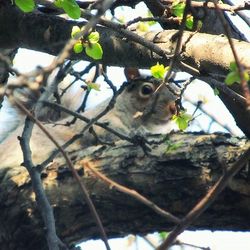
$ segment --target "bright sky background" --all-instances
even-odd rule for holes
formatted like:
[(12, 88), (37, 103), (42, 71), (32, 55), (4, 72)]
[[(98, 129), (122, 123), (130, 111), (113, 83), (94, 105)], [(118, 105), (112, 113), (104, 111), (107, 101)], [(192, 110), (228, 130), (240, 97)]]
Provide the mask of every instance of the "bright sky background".
[[(220, 232), (201, 231), (197, 232), (192, 232), (186, 231), (178, 238), (184, 242), (204, 247), (210, 247), (211, 250), (250, 250), (250, 233)], [(207, 84), (196, 81), (189, 86), (185, 94), (194, 101), (203, 100), (204, 103), (203, 108), (214, 115), (219, 121), (222, 118), (224, 124), (228, 125), (235, 135), (242, 135), (242, 133), (235, 124), (234, 120), (230, 114), (217, 96), (215, 96), (213, 91)], [(44, 66), (48, 65), (53, 59), (53, 57), (42, 53), (20, 49), (17, 56), (14, 61), (14, 66), (21, 72), (28, 72), (35, 68), (37, 65)], [(138, 245), (133, 243), (133, 236), (128, 237), (130, 238), (118, 239), (109, 240), (112, 250), (135, 250), (136, 248), (140, 250), (151, 250), (152, 248), (145, 241), (140, 239), (136, 241)], [(206, 131), (211, 120), (199, 111), (196, 114), (197, 117), (194, 122), (192, 129), (199, 130), (202, 128)], [(116, 68), (108, 69), (113, 77), (111, 80), (119, 85), (125, 80), (122, 69)], [(84, 250), (104, 250), (105, 248), (103, 242), (99, 240), (100, 241), (89, 241), (81, 245), (86, 249)], [(103, 91), (99, 92), (93, 92), (90, 101), (92, 107), (98, 99), (98, 101), (105, 99), (110, 92), (104, 85), (105, 95)], [(0, 116), (0, 135), (1, 133), (1, 124), (12, 116), (6, 116), (6, 111), (4, 115), (1, 109)], [(219, 124), (213, 124), (211, 128), (210, 132), (219, 131), (225, 131)], [(189, 104), (185, 104), (189, 114), (192, 114), (195, 107)], [(129, 13), (136, 12), (125, 7), (126, 15)], [(141, 4), (137, 7), (142, 11)], [(7, 124), (12, 123), (9, 120)], [(178, 248), (171, 248), (176, 250)], [(250, 36), (250, 30), (249, 32), (249, 38)], [(79, 67), (85, 67), (80, 65)]]

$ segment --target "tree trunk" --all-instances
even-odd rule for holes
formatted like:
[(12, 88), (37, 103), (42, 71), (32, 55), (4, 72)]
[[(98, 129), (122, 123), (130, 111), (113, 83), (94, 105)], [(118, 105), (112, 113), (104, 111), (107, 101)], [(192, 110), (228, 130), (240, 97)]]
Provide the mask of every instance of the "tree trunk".
[[(131, 233), (144, 234), (157, 231), (167, 231), (173, 228), (173, 224), (133, 198), (116, 190), (91, 176), (84, 175), (84, 170), (80, 163), (81, 159), (86, 159), (105, 175), (123, 185), (129, 188), (134, 189), (176, 216), (182, 218), (202, 197), (230, 164), (236, 161), (250, 143), (245, 139), (235, 138), (222, 134), (209, 135), (205, 134), (179, 134), (170, 134), (167, 143), (158, 143), (150, 145), (151, 151), (144, 152), (141, 147), (130, 144), (124, 141), (118, 141), (115, 147), (107, 146), (101, 146), (91, 147), (78, 152), (72, 152), (70, 156), (83, 180), (97, 209), (109, 237), (123, 236)], [(35, 198), (31, 188), (30, 178), (24, 167), (17, 166), (11, 169), (3, 165), (0, 172), (1, 184), (0, 203), (1, 208), (0, 225), (0, 244), (2, 250), (22, 250), (47, 249), (43, 224), (35, 202)], [(70, 245), (82, 240), (99, 237), (98, 230), (83, 199), (78, 186), (62, 158), (57, 158), (42, 174), (44, 187), (54, 210), (58, 235), (65, 242)], [(191, 229), (232, 230), (250, 230), (250, 186), (248, 169), (244, 168), (234, 178), (212, 206), (193, 224)], [(146, 139), (157, 141), (162, 140), (162, 135), (151, 135)]]

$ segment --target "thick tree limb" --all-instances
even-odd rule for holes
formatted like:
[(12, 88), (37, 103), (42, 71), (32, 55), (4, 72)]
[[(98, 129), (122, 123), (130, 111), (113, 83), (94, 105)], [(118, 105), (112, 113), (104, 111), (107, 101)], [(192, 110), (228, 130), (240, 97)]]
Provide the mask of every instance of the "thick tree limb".
[[(83, 167), (78, 163), (83, 159), (87, 159), (99, 169), (105, 175), (123, 185), (136, 190), (163, 208), (181, 218), (188, 212), (216, 181), (221, 175), (223, 171), (223, 163), (229, 165), (234, 162), (245, 149), (247, 141), (243, 139), (239, 139), (220, 134), (216, 135), (190, 134), (172, 134), (169, 138), (173, 144), (182, 142), (177, 149), (166, 153), (167, 148), (165, 144), (151, 146), (153, 150), (146, 155), (141, 149), (126, 142), (117, 142), (117, 147), (109, 147), (103, 146), (89, 148), (79, 152), (72, 152), (71, 158), (75, 163), (79, 174), (83, 175)], [(9, 170), (7, 166), (2, 166), (0, 174), (1, 184), (0, 202), (1, 206), (0, 227), (0, 244), (2, 250), (23, 249), (46, 249), (46, 244), (40, 218), (35, 203), (28, 174), (23, 167), (18, 167)], [(78, 187), (71, 175), (70, 171), (64, 164), (63, 159), (58, 159), (43, 173), (43, 183), (49, 199), (54, 209), (59, 236), (66, 242), (72, 243), (78, 240), (98, 237), (98, 231), (89, 213), (86, 203), (81, 200)], [(138, 233), (143, 234), (159, 230), (171, 230), (174, 225), (131, 198), (109, 188), (100, 181), (90, 176), (85, 176), (85, 182), (100, 215), (107, 233), (111, 237), (125, 235), (129, 233)], [(250, 225), (249, 209), (250, 195), (249, 174), (247, 169), (243, 169), (229, 184), (227, 189), (221, 194), (219, 198), (196, 222), (191, 229), (250, 230)], [(161, 136), (147, 138), (149, 139), (160, 140)]]
[[(28, 14), (24, 14), (12, 7), (5, 7), (4, 5), (0, 7), (0, 30), (1, 34), (0, 41), (0, 47), (10, 48), (17, 47), (22, 47), (45, 52), (51, 54), (57, 55), (63, 47), (70, 37), (72, 26), (77, 24), (76, 22), (63, 19), (58, 17), (35, 13)], [(234, 60), (226, 38), (222, 36), (217, 36), (199, 33), (192, 36), (192, 32), (185, 32), (183, 42), (188, 41), (185, 52), (182, 57), (182, 61), (197, 69), (202, 74), (208, 74), (223, 75), (228, 71), (230, 62)], [(158, 61), (162, 62), (166, 65), (169, 63), (147, 49), (136, 43), (126, 40), (123, 35), (103, 27), (98, 27), (101, 38), (100, 42), (104, 51), (102, 62), (106, 65), (131, 66), (140, 67), (148, 67), (154, 64)], [(146, 34), (142, 36), (149, 41), (153, 42), (166, 51), (166, 54), (171, 54), (175, 43), (171, 41), (176, 30), (167, 30), (165, 31)], [(246, 67), (250, 67), (250, 44), (245, 42), (234, 40), (235, 46), (240, 59)], [(75, 55), (73, 57), (83, 60), (91, 60), (85, 54)]]

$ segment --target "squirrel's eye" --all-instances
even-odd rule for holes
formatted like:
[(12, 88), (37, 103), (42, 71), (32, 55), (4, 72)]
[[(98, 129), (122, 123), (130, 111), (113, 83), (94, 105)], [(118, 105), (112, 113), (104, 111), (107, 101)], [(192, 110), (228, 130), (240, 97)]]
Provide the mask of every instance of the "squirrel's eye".
[(139, 92), (140, 96), (145, 98), (146, 97), (147, 97), (152, 94), (155, 90), (155, 88), (153, 84), (151, 83), (145, 83), (141, 86), (140, 93)]

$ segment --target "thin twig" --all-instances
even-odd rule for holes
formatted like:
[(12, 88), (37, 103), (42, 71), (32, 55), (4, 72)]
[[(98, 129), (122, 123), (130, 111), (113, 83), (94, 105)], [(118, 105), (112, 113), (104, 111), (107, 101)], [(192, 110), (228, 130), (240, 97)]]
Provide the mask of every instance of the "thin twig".
[[(186, 95), (184, 98), (184, 100), (193, 105), (196, 106), (195, 113), (198, 109), (200, 110), (207, 116), (211, 119), (211, 126), (213, 123), (217, 123), (220, 126), (226, 130), (231, 134), (235, 136), (237, 136), (237, 132), (226, 123), (224, 117), (222, 117), (218, 115), (216, 116), (213, 111), (212, 113), (209, 109), (204, 109), (201, 104), (199, 105), (200, 102), (196, 103), (198, 102), (193, 101), (191, 97)], [(194, 115), (193, 113), (192, 116)]]
[[(87, 88), (86, 89), (84, 97), (82, 102), (76, 112), (78, 113), (86, 111), (85, 110), (86, 106), (91, 90), (87, 86), (83, 86)], [(85, 81), (86, 85), (87, 84), (90, 82), (95, 82), (99, 76), (99, 64), (94, 63), (92, 67), (91, 63), (88, 67), (87, 71), (85, 71), (86, 69), (83, 71), (81, 72), (88, 72), (94, 65), (95, 67), (95, 72), (94, 76), (90, 77), (92, 78)], [(77, 118), (75, 117), (74, 116), (72, 120), (67, 122), (66, 125), (69, 126), (70, 126), (76, 122)]]
[(186, 25), (187, 16), (190, 8), (190, 0), (187, 0), (186, 3), (182, 19), (179, 30), (177, 36), (178, 36), (176, 45), (174, 53), (174, 57), (171, 60), (169, 65), (169, 69), (167, 73), (164, 81), (167, 82), (168, 82), (171, 76), (173, 70), (178, 59), (179, 59), (179, 55), (181, 51), (182, 45), (182, 41), (183, 35)]
[(241, 104), (245, 104), (246, 102), (246, 98), (236, 92), (228, 87), (228, 86), (212, 77), (197, 77), (197, 79), (198, 79), (205, 82), (209, 83), (209, 85), (210, 85), (215, 88), (215, 87), (219, 89), (219, 91), (224, 93), (226, 95), (230, 97), (235, 100)]
[[(55, 109), (58, 109), (64, 112), (76, 117), (81, 120), (87, 123), (92, 125), (96, 125), (104, 129), (113, 134), (122, 140), (125, 140), (133, 144), (142, 146), (143, 148), (142, 142), (140, 143), (141, 142), (137, 140), (138, 138), (137, 136), (133, 137), (130, 137), (126, 135), (121, 133), (118, 131), (107, 125), (107, 123), (104, 123), (96, 121), (93, 123), (92, 124), (92, 120), (76, 112), (72, 111), (61, 105), (47, 101), (43, 101), (44, 104), (51, 107)], [(146, 140), (144, 141), (147, 143), (148, 143)]]
[[(89, 124), (90, 124), (91, 121), (92, 120), (76, 112), (70, 110), (63, 106), (56, 103), (48, 102), (49, 101), (44, 101), (44, 104), (55, 109), (58, 109), (79, 119)], [(133, 144), (135, 144), (135, 140), (126, 135), (119, 132), (111, 127), (106, 124), (108, 123), (104, 123), (96, 121), (94, 124), (104, 129), (113, 134), (122, 140), (125, 140)], [(82, 133), (81, 133), (77, 135), (76, 135), (63, 145), (63, 148), (65, 148), (72, 144), (74, 141), (82, 137)], [(58, 150), (57, 152), (54, 152), (52, 156), (47, 160), (45, 161), (50, 161), (58, 154)]]
[(84, 129), (85, 130), (89, 128), (97, 121), (102, 117), (107, 114), (110, 110), (114, 108), (116, 101), (117, 97), (123, 92), (127, 84), (125, 81), (121, 86), (118, 91), (116, 87), (108, 78), (107, 75), (103, 72), (104, 79), (107, 83), (113, 92), (112, 98), (110, 99), (109, 103), (102, 112), (101, 112), (95, 117), (91, 119), (91, 120)]
[(82, 160), (80, 163), (84, 168), (88, 170), (93, 174), (99, 179), (101, 180), (111, 188), (115, 188), (115, 189), (132, 197), (139, 201), (153, 210), (158, 214), (162, 216), (168, 220), (176, 224), (180, 223), (181, 221), (180, 219), (165, 210), (164, 210), (151, 201), (146, 198), (137, 192), (138, 191), (133, 190), (121, 185), (105, 176), (93, 166), (91, 166), (90, 162), (86, 160)]
[(164, 21), (165, 17), (163, 16), (159, 17), (137, 17), (132, 20), (128, 21), (127, 23), (123, 24), (123, 26), (125, 29), (132, 25), (133, 24), (140, 22), (149, 22), (153, 21), (156, 22), (160, 22)]
[(212, 250), (208, 247), (203, 247), (192, 244), (186, 243), (181, 241), (177, 239), (175, 242), (175, 245), (185, 246), (184, 247), (186, 246), (202, 250)]
[(158, 87), (155, 92), (155, 93), (158, 92), (161, 87), (168, 82), (172, 75), (172, 73), (176, 64), (179, 59), (180, 53), (181, 52), (183, 35), (186, 25), (187, 16), (189, 11), (190, 5), (190, 0), (187, 0), (186, 3), (182, 19), (179, 30), (176, 34), (175, 36), (177, 36), (177, 40), (174, 52), (174, 56), (171, 59), (169, 64), (169, 68), (166, 75), (164, 80)]
[(157, 246), (156, 242), (152, 241), (154, 240), (150, 238), (149, 235), (145, 235), (147, 236), (141, 236), (154, 250)]
[(109, 103), (102, 112), (101, 112), (93, 118), (89, 120), (90, 121), (86, 123), (88, 124), (83, 128), (81, 132), (82, 134), (95, 124), (98, 120), (109, 112), (114, 106), (116, 102), (117, 97), (122, 93), (126, 85), (126, 82), (120, 87), (118, 91), (116, 91), (116, 87), (112, 84), (112, 82), (108, 80), (107, 76), (104, 73), (104, 77), (107, 83), (108, 81), (109, 85), (113, 91), (113, 95), (109, 102)]
[[(131, 31), (124, 29), (123, 25), (112, 22), (103, 18), (100, 18), (99, 23), (100, 24), (113, 30), (120, 34), (121, 34), (131, 41), (133, 41), (142, 45), (158, 55), (161, 56), (167, 60), (171, 58), (172, 58), (173, 55), (168, 53), (162, 49), (157, 45), (152, 42), (146, 40), (142, 37)], [(83, 12), (83, 17), (87, 19), (91, 18), (92, 16), (91, 14), (87, 12)]]
[(247, 81), (244, 76), (244, 65), (241, 63), (237, 53), (236, 49), (234, 45), (233, 40), (231, 37), (227, 22), (226, 21), (224, 16), (216, 1), (214, 0), (213, 1), (214, 4), (220, 20), (224, 28), (229, 43), (239, 72), (241, 83), (243, 94), (245, 96), (246, 100), (246, 104), (248, 109), (250, 109), (250, 92)]
[(18, 76), (20, 75), (20, 72), (16, 69), (11, 66), (12, 65), (11, 61), (9, 57), (4, 55), (5, 54), (0, 53), (0, 63), (1, 61), (4, 65), (2, 66), (6, 67), (6, 71), (7, 69), (8, 71), (13, 73)]

